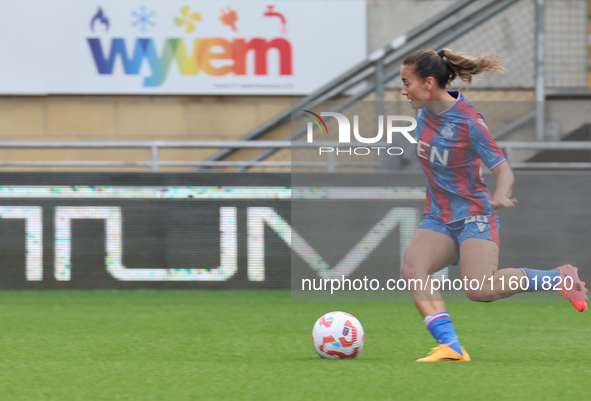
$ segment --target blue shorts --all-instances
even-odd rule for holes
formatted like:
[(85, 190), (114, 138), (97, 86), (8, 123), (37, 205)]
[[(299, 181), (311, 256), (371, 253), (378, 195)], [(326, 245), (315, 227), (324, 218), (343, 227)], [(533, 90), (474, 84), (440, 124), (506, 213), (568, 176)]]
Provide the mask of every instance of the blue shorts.
[(436, 217), (428, 214), (423, 217), (423, 219), (417, 228), (426, 229), (444, 234), (452, 238), (456, 246), (456, 250), (459, 258), (459, 251), (461, 243), (468, 238), (479, 238), (493, 241), (500, 247), (498, 213), (488, 216), (472, 216), (450, 223), (445, 223)]

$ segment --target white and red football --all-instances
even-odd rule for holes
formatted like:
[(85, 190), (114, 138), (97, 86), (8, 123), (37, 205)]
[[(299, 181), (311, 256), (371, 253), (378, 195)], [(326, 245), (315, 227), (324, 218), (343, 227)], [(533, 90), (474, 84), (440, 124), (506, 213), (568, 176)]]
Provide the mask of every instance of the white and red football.
[(315, 349), (321, 358), (330, 359), (336, 359), (355, 358), (361, 351), (363, 347), (365, 338), (364, 334), (364, 330), (359, 320), (349, 313), (338, 311), (327, 313), (318, 319), (314, 325), (312, 332), (312, 341)]

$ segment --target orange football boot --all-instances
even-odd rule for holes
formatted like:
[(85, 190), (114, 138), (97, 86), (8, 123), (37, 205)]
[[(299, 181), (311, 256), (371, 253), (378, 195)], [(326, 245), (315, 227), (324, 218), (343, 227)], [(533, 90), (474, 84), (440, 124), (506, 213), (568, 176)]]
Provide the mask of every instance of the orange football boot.
[[(558, 288), (562, 288), (559, 291), (565, 299), (569, 300), (575, 307), (578, 311), (582, 312), (587, 309), (587, 305), (588, 295), (587, 297), (588, 290), (585, 286), (585, 283), (581, 281), (578, 275), (578, 269), (569, 264), (567, 264), (551, 270), (559, 270), (562, 281), (558, 286)], [(566, 280), (568, 278), (572, 279), (572, 282)], [(569, 290), (566, 289), (568, 286)]]
[(447, 344), (441, 344), (436, 347), (432, 348), (431, 352), (424, 358), (417, 359), (416, 362), (441, 362), (445, 361), (456, 362), (467, 362), (471, 361), (470, 357), (463, 347), (461, 348), (463, 355), (461, 355), (458, 353)]

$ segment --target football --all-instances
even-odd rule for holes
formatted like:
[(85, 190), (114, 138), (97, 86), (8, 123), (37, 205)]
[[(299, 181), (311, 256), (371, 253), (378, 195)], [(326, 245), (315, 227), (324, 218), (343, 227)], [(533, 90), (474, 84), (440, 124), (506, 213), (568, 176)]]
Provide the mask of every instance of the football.
[(314, 325), (312, 332), (312, 341), (315, 349), (321, 358), (330, 359), (336, 359), (355, 358), (361, 351), (363, 347), (365, 338), (364, 334), (364, 330), (360, 322), (351, 314), (339, 311), (327, 313), (318, 319)]

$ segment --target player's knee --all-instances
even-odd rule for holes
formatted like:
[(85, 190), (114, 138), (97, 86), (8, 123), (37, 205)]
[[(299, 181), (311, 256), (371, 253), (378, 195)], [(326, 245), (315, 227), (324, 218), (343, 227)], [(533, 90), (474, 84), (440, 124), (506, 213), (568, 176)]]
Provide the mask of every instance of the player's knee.
[(402, 270), (402, 277), (406, 280), (415, 279), (419, 279), (426, 275), (427, 269), (428, 271), (428, 266), (425, 265), (412, 258), (406, 258)]
[(401, 273), (402, 277), (406, 280), (409, 280), (415, 278), (415, 276), (416, 272), (414, 271), (413, 270), (411, 266), (405, 263), (402, 268)]

